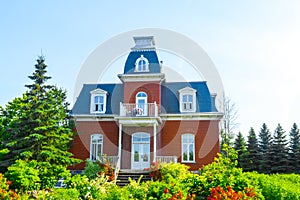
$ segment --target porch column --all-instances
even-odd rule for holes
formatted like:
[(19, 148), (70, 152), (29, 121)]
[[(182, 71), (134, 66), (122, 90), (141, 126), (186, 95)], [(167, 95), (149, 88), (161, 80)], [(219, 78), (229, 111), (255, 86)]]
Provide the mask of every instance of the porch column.
[(157, 151), (156, 147), (157, 149), (156, 144), (156, 125), (154, 122), (153, 127), (153, 132), (154, 140), (153, 144), (154, 142), (153, 149), (153, 160), (155, 163), (156, 159), (156, 149)]
[(123, 124), (119, 123), (119, 137), (118, 152), (118, 156), (120, 160), (120, 168), (121, 166), (121, 158), (122, 154), (121, 156), (122, 148), (122, 125)]

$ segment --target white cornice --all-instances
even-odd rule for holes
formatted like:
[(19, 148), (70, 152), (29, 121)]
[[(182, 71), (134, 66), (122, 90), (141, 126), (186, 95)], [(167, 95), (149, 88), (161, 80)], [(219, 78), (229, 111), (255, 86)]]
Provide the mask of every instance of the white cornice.
[(217, 112), (203, 112), (201, 113), (189, 113), (171, 114), (160, 114), (160, 116), (163, 121), (172, 120), (221, 120), (223, 116), (223, 113)]
[(165, 78), (165, 74), (163, 73), (139, 73), (135, 74), (119, 74), (118, 76), (122, 82), (133, 82), (150, 81), (163, 81)]
[(109, 115), (105, 114), (101, 115), (85, 114), (74, 114), (70, 116), (75, 119), (77, 121), (115, 121), (115, 117), (118, 115)]
[(136, 124), (145, 124), (162, 123), (162, 121), (189, 120), (221, 120), (223, 116), (223, 113), (217, 112), (203, 112), (201, 113), (191, 113), (169, 114), (160, 114), (159, 117), (121, 117), (118, 115), (71, 115), (71, 117), (75, 119), (77, 121), (118, 121), (123, 124), (133, 125)]

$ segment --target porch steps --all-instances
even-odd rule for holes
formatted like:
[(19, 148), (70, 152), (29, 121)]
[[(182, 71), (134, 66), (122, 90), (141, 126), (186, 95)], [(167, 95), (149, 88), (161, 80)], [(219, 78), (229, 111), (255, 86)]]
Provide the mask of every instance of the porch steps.
[(138, 180), (142, 175), (140, 182), (144, 182), (152, 180), (149, 174), (150, 173), (149, 171), (139, 170), (121, 170), (118, 175), (116, 184), (121, 187), (126, 185), (130, 183), (129, 178), (131, 178), (133, 180), (138, 181)]

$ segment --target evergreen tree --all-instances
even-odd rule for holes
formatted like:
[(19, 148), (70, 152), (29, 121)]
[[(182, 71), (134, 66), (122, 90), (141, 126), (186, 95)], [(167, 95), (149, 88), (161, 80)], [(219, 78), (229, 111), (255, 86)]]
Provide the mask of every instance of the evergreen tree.
[(264, 173), (270, 173), (271, 168), (270, 167), (271, 163), (270, 156), (270, 151), (272, 139), (272, 135), (267, 126), (264, 122), (261, 129), (260, 128), (258, 144), (259, 144), (259, 150), (261, 154), (260, 164), (259, 168), (259, 172)]
[(289, 159), (289, 172), (298, 173), (300, 173), (300, 133), (296, 123), (294, 123), (291, 129), (290, 134), (290, 141), (289, 148), (290, 152)]
[(254, 129), (251, 127), (249, 132), (247, 144), (247, 153), (245, 156), (246, 161), (246, 165), (244, 168), (245, 171), (258, 171), (259, 169), (259, 163), (260, 157), (258, 143)]
[(286, 173), (288, 170), (288, 150), (287, 145), (288, 143), (286, 137), (285, 132), (279, 123), (278, 125), (274, 132), (273, 140), (270, 153), (272, 160), (271, 169), (271, 173)]
[(24, 102), (27, 97), (23, 94), (22, 98), (16, 98), (12, 101), (7, 104), (5, 108), (0, 110), (2, 121), (2, 126), (0, 136), (0, 145), (3, 153), (1, 157), (0, 168), (1, 168), (1, 172), (5, 172), (8, 166), (12, 165), (16, 159), (22, 159), (21, 155), (25, 151), (31, 147), (26, 142), (25, 136), (26, 138), (29, 134), (26, 132), (26, 128), (27, 124), (25, 123), (28, 119), (26, 113), (26, 105)]
[(47, 66), (43, 57), (39, 57), (35, 66), (35, 72), (29, 77), (34, 83), (25, 86), (29, 89), (20, 99), (16, 98), (12, 103), (8, 105), (6, 111), (12, 110), (12, 111), (3, 113), (6, 118), (13, 116), (12, 120), (8, 123), (4, 131), (6, 136), (3, 145), (11, 152), (2, 159), (1, 163), (5, 163), (6, 167), (10, 165), (17, 159), (22, 159), (28, 162), (32, 160), (37, 161), (37, 165), (42, 188), (50, 187), (55, 183), (57, 178), (64, 176), (67, 172), (66, 167), (77, 162), (77, 159), (71, 158), (72, 154), (68, 151), (70, 142), (72, 139), (73, 134), (68, 117), (68, 104), (66, 101), (66, 92), (55, 86), (45, 84), (52, 77), (46, 76), (47, 70)]
[(238, 167), (244, 168), (246, 165), (245, 155), (247, 154), (246, 143), (244, 138), (242, 134), (241, 133), (240, 131), (236, 138), (234, 144), (234, 149), (237, 151), (238, 155), (238, 159), (237, 157), (238, 163)]

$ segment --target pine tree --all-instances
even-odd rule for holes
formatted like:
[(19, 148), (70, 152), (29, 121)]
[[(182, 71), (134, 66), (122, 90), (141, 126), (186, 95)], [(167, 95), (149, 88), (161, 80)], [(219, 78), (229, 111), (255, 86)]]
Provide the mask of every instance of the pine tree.
[(238, 155), (238, 167), (244, 168), (246, 166), (245, 155), (247, 154), (246, 143), (244, 138), (242, 134), (241, 133), (240, 131), (236, 138), (234, 144), (234, 149), (237, 151)]
[(292, 127), (289, 135), (290, 137), (290, 141), (289, 148), (290, 152), (289, 157), (289, 172), (296, 173), (300, 173), (300, 133), (298, 127), (296, 123), (294, 123)]
[(251, 127), (249, 132), (247, 144), (247, 153), (245, 157), (246, 161), (246, 165), (244, 168), (245, 171), (258, 171), (259, 169), (259, 163), (260, 157), (258, 143), (254, 129)]
[(267, 126), (264, 122), (261, 129), (260, 128), (258, 144), (259, 144), (259, 150), (261, 154), (259, 172), (264, 173), (270, 173), (271, 168), (270, 167), (270, 151), (272, 139), (272, 135)]
[(287, 145), (288, 143), (286, 137), (285, 132), (279, 123), (278, 125), (274, 132), (273, 140), (270, 153), (271, 155), (272, 160), (271, 169), (271, 173), (286, 173), (288, 170), (288, 150)]
[(30, 149), (30, 145), (26, 141), (25, 137), (27, 137), (28, 133), (26, 130), (27, 126), (26, 121), (28, 121), (26, 105), (24, 102), (27, 97), (24, 95), (20, 98), (16, 98), (10, 102), (6, 105), (5, 109), (1, 109), (2, 125), (1, 131), (0, 135), (1, 147), (7, 153), (3, 153), (1, 157), (0, 167), (2, 172), (6, 171), (7, 167), (13, 164), (16, 159), (22, 159), (21, 155), (28, 149)]
[[(5, 129), (5, 133), (9, 133), (4, 143), (11, 152), (2, 161), (7, 165), (11, 165), (13, 161), (20, 158), (26, 161), (37, 160), (39, 171), (39, 176), (42, 181), (41, 184), (42, 188), (50, 187), (55, 183), (56, 179), (67, 174), (66, 167), (77, 162), (77, 159), (71, 158), (72, 154), (68, 151), (70, 142), (72, 139), (73, 133), (68, 118), (68, 104), (66, 101), (66, 92), (54, 86), (45, 84), (52, 77), (46, 76), (47, 70), (47, 66), (43, 57), (39, 57), (35, 66), (35, 72), (29, 77), (34, 83), (25, 86), (28, 90), (19, 101), (17, 98), (8, 108), (18, 114), (10, 114), (15, 117)], [(10, 117), (8, 114), (6, 117)]]

